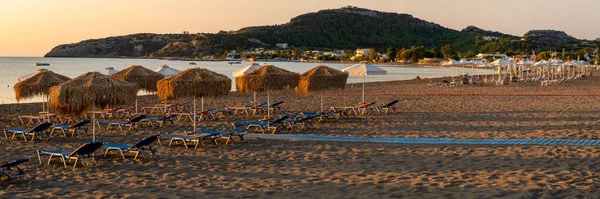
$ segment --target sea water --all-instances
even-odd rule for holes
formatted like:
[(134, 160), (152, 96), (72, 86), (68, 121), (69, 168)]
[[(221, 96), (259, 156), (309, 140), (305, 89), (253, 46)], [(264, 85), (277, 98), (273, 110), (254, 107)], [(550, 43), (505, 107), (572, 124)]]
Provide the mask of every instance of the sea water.
[[(156, 69), (163, 65), (180, 70), (184, 70), (191, 67), (202, 67), (227, 76), (232, 78), (232, 72), (239, 68), (244, 67), (250, 64), (249, 62), (243, 62), (240, 64), (230, 64), (225, 61), (199, 61), (194, 65), (190, 65), (188, 61), (165, 60), (153, 59), (129, 59), (107, 58), (53, 58), (31, 57), (0, 57), (0, 103), (4, 104), (11, 103), (16, 103), (13, 86), (18, 82), (18, 78), (35, 72), (41, 67), (35, 63), (49, 63), (48, 69), (56, 73), (64, 75), (72, 78), (91, 71), (97, 71), (106, 74), (106, 67), (112, 67), (118, 70), (124, 69), (132, 65), (141, 65), (152, 70)], [(366, 77), (366, 82), (375, 82), (413, 79), (417, 76), (424, 78), (432, 78), (448, 76), (454, 76), (465, 73), (474, 74), (492, 74), (496, 71), (490, 70), (453, 67), (425, 66), (412, 67), (408, 66), (380, 65), (376, 65), (388, 71), (388, 75), (375, 75)], [(256, 62), (261, 65), (270, 64), (295, 72), (302, 73), (309, 70), (318, 65), (323, 65), (323, 63), (279, 62)], [(342, 69), (352, 65), (343, 63), (326, 63), (325, 65), (337, 69)], [(363, 81), (362, 76), (350, 76), (347, 83), (359, 83)], [(41, 97), (21, 101), (21, 103), (26, 102), (41, 102)], [(235, 90), (235, 83), (233, 81), (232, 90)], [(146, 94), (141, 92), (138, 94)]]

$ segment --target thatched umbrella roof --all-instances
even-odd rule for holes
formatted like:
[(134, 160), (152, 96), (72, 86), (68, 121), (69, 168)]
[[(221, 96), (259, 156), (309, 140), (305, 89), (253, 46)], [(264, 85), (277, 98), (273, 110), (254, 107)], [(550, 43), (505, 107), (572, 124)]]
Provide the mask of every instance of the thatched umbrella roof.
[(300, 74), (296, 73), (271, 65), (266, 65), (247, 74), (236, 78), (236, 87), (237, 91), (241, 92), (262, 91), (269, 89), (270, 90), (277, 90), (296, 87), (300, 78)]
[(40, 95), (47, 95), (51, 87), (55, 86), (64, 82), (70, 80), (70, 78), (53, 72), (46, 69), (40, 69), (37, 73), (15, 84), (14, 88), (16, 96), (16, 100), (18, 101)]
[(124, 80), (128, 82), (135, 83), (138, 85), (138, 89), (147, 91), (152, 92), (157, 92), (157, 82), (165, 77), (159, 73), (143, 67), (139, 65), (133, 65), (130, 67), (115, 73), (111, 74), (112, 77), (119, 79)]
[(327, 66), (317, 66), (301, 75), (298, 85), (295, 89), (296, 93), (300, 95), (308, 94), (311, 91), (316, 91), (332, 89), (344, 89), (348, 78), (348, 74), (338, 70), (331, 68)]
[(172, 77), (158, 81), (157, 85), (158, 89), (158, 98), (164, 101), (185, 98), (198, 97), (214, 97), (227, 95), (231, 90), (231, 80), (226, 76), (209, 70), (204, 68), (190, 68), (186, 70), (172, 76)]
[(136, 84), (114, 78), (110, 76), (104, 75), (98, 72), (89, 72), (80, 76), (56, 86), (52, 87), (49, 94), (49, 102), (50, 106), (61, 114), (68, 115), (80, 115), (94, 108), (104, 108), (108, 106), (117, 106), (127, 104), (131, 104), (135, 101), (138, 88)]

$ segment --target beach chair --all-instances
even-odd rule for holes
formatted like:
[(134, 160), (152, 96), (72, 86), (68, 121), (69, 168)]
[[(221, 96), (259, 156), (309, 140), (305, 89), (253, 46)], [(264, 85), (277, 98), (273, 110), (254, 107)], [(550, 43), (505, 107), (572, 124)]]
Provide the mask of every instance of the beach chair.
[(5, 178), (10, 179), (20, 178), (25, 176), (25, 171), (19, 167), (19, 165), (29, 161), (31, 159), (27, 158), (22, 158), (24, 159), (19, 159), (11, 161), (2, 165), (0, 165), (0, 172)]
[(203, 130), (199, 133), (193, 132), (187, 132), (187, 135), (167, 134), (160, 135), (159, 144), (162, 146), (162, 142), (160, 140), (168, 140), (169, 142), (168, 146), (170, 146), (174, 143), (180, 143), (187, 149), (191, 143), (196, 149), (199, 146), (206, 147), (203, 140), (210, 139), (213, 145), (217, 145), (216, 139), (229, 132), (209, 131)]
[(29, 130), (25, 129), (17, 128), (10, 128), (4, 129), (5, 136), (9, 133), (13, 133), (12, 138), (10, 139), (14, 140), (17, 135), (20, 135), (26, 141), (27, 141), (27, 137), (25, 136), (31, 136), (31, 141), (35, 141), (34, 140), (37, 135), (40, 139), (41, 138), (45, 137), (47, 139), (51, 138), (50, 137), (49, 135), (44, 132), (54, 125), (51, 123), (42, 123), (38, 125)]
[(170, 124), (174, 126), (175, 125), (174, 120), (175, 116), (176, 117), (178, 116), (176, 115), (171, 114), (163, 117), (161, 117), (145, 118), (141, 120), (140, 121), (140, 125), (143, 124), (147, 124), (152, 127), (153, 125), (153, 123), (158, 123), (160, 128), (161, 127), (167, 123), (172, 123)]
[(234, 112), (232, 113), (235, 115), (237, 115), (241, 113), (245, 113), (246, 115), (250, 115), (250, 112), (252, 112), (252, 114), (256, 114), (258, 110), (262, 110), (263, 108), (266, 104), (266, 102), (258, 102), (257, 104), (253, 105), (246, 105), (242, 107), (227, 107), (226, 110), (230, 110)]
[(395, 111), (395, 107), (393, 106), (399, 102), (399, 100), (394, 100), (390, 102), (384, 105), (380, 106), (371, 107), (371, 109), (377, 111), (375, 112), (382, 114), (380, 113), (387, 114), (391, 108), (394, 112)]
[(286, 121), (291, 130), (294, 130), (294, 126), (299, 126), (297, 130), (297, 131), (301, 131), (302, 130), (306, 127), (307, 128), (317, 128), (312, 124), (312, 120), (321, 116), (321, 114), (315, 114), (301, 113), (303, 114), (296, 115), (293, 120), (288, 120)]
[(276, 102), (270, 105), (270, 107), (264, 106), (263, 105), (262, 110), (266, 110), (264, 109), (271, 111), (273, 114), (275, 110), (282, 112), (281, 105), (286, 101), (279, 101), (277, 102)]
[(97, 124), (100, 128), (101, 123), (103, 125), (107, 125), (107, 130), (111, 130), (109, 129), (113, 126), (117, 126), (120, 130), (123, 130), (123, 127), (129, 127), (128, 130), (136, 129), (137, 126), (139, 126), (141, 120), (147, 117), (145, 116), (147, 115), (140, 115), (133, 117), (125, 122), (104, 121), (98, 121)]
[(218, 110), (210, 108), (206, 108), (206, 110), (210, 111), (212, 115), (213, 119), (223, 119), (228, 117), (229, 116), (234, 115), (234, 111), (232, 110), (226, 110), (228, 109), (222, 110)]
[(234, 129), (240, 127), (244, 127), (248, 130), (253, 129), (259, 129), (263, 134), (267, 131), (271, 132), (271, 134), (273, 134), (277, 131), (278, 131), (282, 132), (286, 127), (285, 122), (288, 118), (289, 120), (290, 115), (283, 115), (278, 118), (278, 119), (268, 122), (234, 122), (233, 125)]
[[(28, 126), (32, 124), (40, 124), (44, 122), (44, 119), (47, 119), (43, 116), (25, 115), (21, 115), (23, 116), (18, 116), (18, 118), (20, 122), (22, 125), (27, 125)], [(27, 124), (25, 124), (24, 120), (26, 120), (28, 121)]]
[(94, 160), (97, 166), (100, 160), (95, 156), (95, 152), (102, 148), (103, 144), (102, 142), (89, 142), (82, 145), (78, 148), (73, 151), (68, 151), (57, 149), (43, 149), (37, 150), (38, 159), (40, 164), (42, 164), (42, 160), (41, 155), (49, 155), (48, 162), (47, 164), (49, 165), (53, 157), (59, 157), (63, 163), (65, 168), (67, 168), (67, 161), (74, 160), (73, 169), (74, 170), (79, 162), (84, 166), (90, 165), (90, 161)]
[(154, 135), (145, 138), (133, 145), (114, 143), (106, 143), (102, 146), (106, 148), (106, 151), (104, 155), (106, 157), (107, 154), (111, 151), (118, 151), (124, 160), (126, 160), (126, 159), (123, 152), (135, 153), (134, 159), (135, 161), (140, 154), (143, 158), (144, 156), (143, 151), (146, 150), (150, 151), (152, 155), (153, 158), (157, 150), (152, 148), (151, 144), (158, 140), (160, 135)]
[(62, 131), (63, 135), (67, 136), (66, 132), (71, 132), (71, 137), (73, 137), (77, 132), (78, 136), (80, 131), (81, 133), (81, 131), (87, 135), (88, 130), (89, 129), (85, 126), (91, 123), (91, 120), (83, 120), (81, 121), (69, 126), (70, 125), (59, 125), (55, 124), (51, 132), (52, 135), (56, 129)]

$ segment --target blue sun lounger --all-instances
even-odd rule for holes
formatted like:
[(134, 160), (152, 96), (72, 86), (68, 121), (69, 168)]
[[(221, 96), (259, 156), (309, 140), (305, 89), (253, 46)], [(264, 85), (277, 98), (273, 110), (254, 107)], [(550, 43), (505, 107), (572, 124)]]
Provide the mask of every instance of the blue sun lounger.
[(391, 108), (394, 112), (395, 111), (395, 107), (393, 106), (399, 102), (399, 100), (394, 100), (390, 102), (384, 105), (380, 106), (371, 107), (371, 109), (375, 110), (376, 112), (382, 114), (380, 113), (387, 114)]
[(5, 136), (9, 133), (13, 133), (12, 138), (10, 138), (14, 140), (17, 135), (20, 135), (26, 142), (27, 140), (26, 136), (31, 136), (31, 140), (32, 142), (35, 138), (37, 136), (41, 138), (44, 137), (48, 140), (50, 138), (48, 134), (44, 133), (44, 132), (54, 125), (51, 123), (42, 123), (29, 130), (25, 129), (17, 128), (10, 128), (4, 129)]
[(103, 146), (103, 142), (89, 142), (82, 145), (78, 148), (73, 151), (68, 151), (57, 149), (43, 149), (37, 150), (38, 159), (40, 164), (42, 164), (42, 160), (41, 155), (49, 155), (48, 163), (49, 165), (53, 157), (59, 157), (63, 163), (65, 168), (67, 168), (67, 160), (75, 160), (73, 167), (73, 171), (76, 167), (78, 162), (82, 162), (80, 163), (84, 166), (88, 166), (91, 159), (95, 160), (96, 166), (100, 160), (95, 156), (95, 152), (99, 150)]
[(29, 158), (22, 158), (24, 159), (19, 159), (11, 161), (0, 166), (0, 173), (2, 173), (8, 179), (13, 179), (17, 178), (24, 177), (26, 173), (18, 166), (21, 164), (29, 161)]
[(273, 121), (268, 122), (234, 122), (233, 125), (234, 129), (240, 127), (245, 127), (247, 130), (252, 128), (259, 129), (263, 134), (265, 133), (265, 129), (269, 131), (273, 134), (277, 131), (281, 131), (285, 129), (285, 122), (288, 118), (289, 120), (290, 115), (285, 115), (281, 116), (277, 119)]
[(59, 130), (62, 131), (63, 135), (66, 136), (67, 136), (66, 132), (71, 132), (71, 137), (72, 137), (77, 133), (79, 136), (79, 132), (82, 131), (87, 135), (88, 129), (89, 128), (85, 127), (86, 125), (91, 123), (91, 120), (83, 120), (71, 125), (59, 125), (55, 124), (51, 134), (53, 134), (55, 130)]
[(107, 125), (107, 130), (109, 130), (112, 126), (116, 126), (121, 130), (123, 130), (124, 125), (126, 128), (128, 125), (129, 129), (127, 130), (131, 130), (136, 128), (139, 124), (142, 119), (146, 118), (146, 115), (139, 115), (130, 119), (126, 122), (122, 122), (106, 121), (98, 121), (97, 123), (99, 127), (101, 123), (102, 124)]
[(120, 154), (125, 161), (126, 159), (124, 155), (123, 152), (124, 151), (136, 154), (135, 155), (134, 158), (135, 161), (140, 154), (143, 158), (145, 156), (144, 155), (142, 151), (147, 150), (151, 152), (153, 158), (154, 156), (156, 151), (157, 150), (152, 148), (151, 144), (158, 140), (160, 135), (153, 135), (145, 138), (133, 145), (114, 143), (106, 143), (102, 146), (106, 148), (106, 151), (104, 155), (105, 157), (111, 150), (114, 151), (119, 151)]

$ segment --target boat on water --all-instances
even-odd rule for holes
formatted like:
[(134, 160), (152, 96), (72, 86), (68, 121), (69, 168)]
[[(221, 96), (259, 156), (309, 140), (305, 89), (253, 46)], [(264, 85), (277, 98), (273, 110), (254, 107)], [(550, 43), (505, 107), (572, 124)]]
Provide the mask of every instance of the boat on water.
[(231, 61), (227, 63), (231, 65), (236, 64), (240, 64), (243, 62), (239, 61)]
[(194, 62), (189, 62), (189, 65), (196, 65), (196, 63)]
[(51, 64), (47, 63), (36, 62), (36, 66), (51, 66), (49, 65)]

